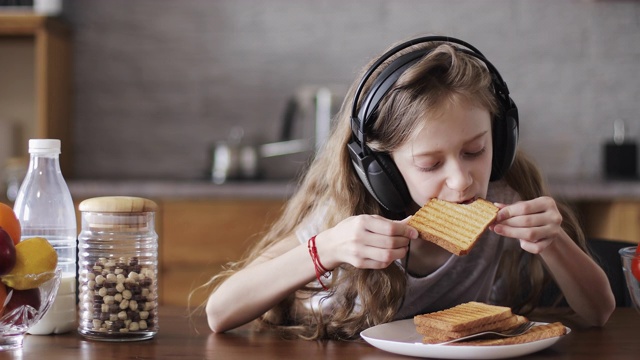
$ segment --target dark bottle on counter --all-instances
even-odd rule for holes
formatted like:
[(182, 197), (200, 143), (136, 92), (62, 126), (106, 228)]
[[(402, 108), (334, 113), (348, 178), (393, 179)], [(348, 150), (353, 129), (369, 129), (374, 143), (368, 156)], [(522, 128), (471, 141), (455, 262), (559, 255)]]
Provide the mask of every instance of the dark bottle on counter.
[(636, 143), (626, 138), (625, 125), (624, 121), (617, 119), (614, 123), (614, 132), (613, 141), (605, 144), (604, 151), (605, 175), (607, 179), (620, 180), (625, 179), (634, 180), (638, 180), (637, 161), (638, 151)]

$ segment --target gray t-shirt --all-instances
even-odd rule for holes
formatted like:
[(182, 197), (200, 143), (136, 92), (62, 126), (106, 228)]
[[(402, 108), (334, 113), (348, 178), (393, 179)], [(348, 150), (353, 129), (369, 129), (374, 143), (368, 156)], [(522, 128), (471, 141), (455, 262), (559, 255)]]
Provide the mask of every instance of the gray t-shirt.
[[(413, 317), (415, 315), (445, 309), (464, 302), (473, 301), (491, 302), (495, 290), (496, 274), (501, 256), (505, 251), (518, 251), (519, 245), (516, 240), (501, 237), (490, 231), (486, 231), (467, 255), (463, 256), (452, 255), (439, 269), (424, 277), (414, 277), (407, 273), (407, 286), (404, 301), (395, 318), (400, 319)], [(519, 200), (519, 195), (503, 181), (490, 183), (487, 196), (487, 201), (510, 204)], [(319, 232), (318, 225), (309, 223), (298, 229), (297, 235), (300, 242), (305, 243), (312, 236)], [(323, 303), (323, 311), (330, 311), (330, 301)], [(323, 294), (319, 294), (313, 299), (320, 299)], [(310, 306), (316, 307), (313, 300)], [(397, 261), (401, 266), (403, 262)]]

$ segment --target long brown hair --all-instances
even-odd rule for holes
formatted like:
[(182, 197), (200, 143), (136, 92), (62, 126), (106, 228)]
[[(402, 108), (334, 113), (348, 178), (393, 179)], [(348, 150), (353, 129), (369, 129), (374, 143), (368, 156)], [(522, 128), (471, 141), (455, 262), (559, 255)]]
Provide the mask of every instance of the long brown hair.
[[(543, 264), (539, 256), (534, 256), (524, 251), (507, 253), (502, 256), (499, 273), (505, 275), (509, 289), (505, 304), (513, 308), (518, 314), (528, 314), (534, 311), (542, 300), (542, 296), (545, 292), (545, 288), (551, 284), (553, 280)], [(518, 151), (514, 162), (505, 177), (507, 184), (519, 194), (522, 200), (529, 200), (543, 196), (550, 196), (546, 183), (539, 169), (533, 161), (522, 152)], [(578, 218), (572, 208), (566, 203), (556, 200), (556, 204), (563, 220), (562, 227), (569, 236), (584, 251), (589, 254), (584, 233), (582, 229)], [(564, 297), (559, 292), (553, 301), (554, 306), (559, 304)]]
[[(368, 145), (376, 151), (391, 152), (407, 141), (421, 124), (426, 115), (442, 110), (448, 102), (463, 100), (488, 110), (494, 116), (498, 110), (490, 75), (482, 62), (446, 43), (426, 43), (412, 46), (390, 58), (373, 74), (372, 79), (399, 55), (427, 47), (435, 48), (420, 61), (404, 72), (380, 104), (376, 122), (368, 133)], [(388, 215), (368, 192), (354, 171), (346, 146), (351, 136), (350, 115), (357, 80), (351, 87), (334, 122), (332, 133), (326, 144), (311, 164), (297, 191), (288, 202), (281, 216), (241, 261), (230, 264), (226, 270), (212, 278), (208, 285), (215, 287), (262, 254), (268, 247), (294, 233), (299, 225), (322, 209), (331, 206), (322, 221), (322, 228), (330, 228), (347, 217), (360, 214)], [(280, 328), (290, 334), (310, 339), (330, 338), (339, 339), (355, 338), (365, 328), (392, 320), (401, 304), (406, 288), (406, 275), (400, 266), (394, 263), (382, 270), (357, 269), (347, 263), (334, 270), (330, 290), (325, 299), (331, 298), (333, 311), (328, 314), (319, 311), (298, 311), (301, 301), (320, 293), (321, 289), (308, 286), (291, 295), (261, 317), (257, 322), (267, 326)], [(525, 199), (544, 193), (538, 181), (525, 181), (531, 179), (529, 172), (538, 173), (519, 155), (506, 179)], [(363, 88), (366, 94), (373, 79)], [(363, 69), (361, 75), (374, 61)]]

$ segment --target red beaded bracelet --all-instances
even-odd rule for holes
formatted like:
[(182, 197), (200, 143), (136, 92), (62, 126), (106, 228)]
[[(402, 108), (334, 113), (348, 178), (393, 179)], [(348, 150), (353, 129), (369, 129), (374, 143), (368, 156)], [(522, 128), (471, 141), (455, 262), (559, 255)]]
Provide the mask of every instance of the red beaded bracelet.
[(312, 236), (308, 241), (308, 245), (309, 253), (313, 261), (316, 275), (316, 278), (324, 290), (329, 290), (323, 282), (322, 283), (321, 277), (328, 279), (330, 275), (330, 270), (326, 269), (320, 261), (315, 243), (316, 236)]

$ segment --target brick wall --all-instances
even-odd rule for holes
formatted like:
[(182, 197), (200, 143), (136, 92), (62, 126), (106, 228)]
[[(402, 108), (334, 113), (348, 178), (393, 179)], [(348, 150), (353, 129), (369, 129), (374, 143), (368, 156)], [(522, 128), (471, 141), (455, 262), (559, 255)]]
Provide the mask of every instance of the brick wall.
[(297, 87), (308, 84), (350, 84), (359, 68), (394, 41), (418, 34), (437, 33), (460, 37), (475, 45), (494, 63), (508, 83), (521, 115), (521, 146), (537, 160), (549, 176), (596, 176), (600, 174), (600, 145), (612, 136), (613, 120), (626, 119), (629, 135), (639, 138), (640, 1), (552, 0), (442, 0), (434, 1), (412, 0), (215, 0), (112, 0), (108, 1), (70, 1), (64, 13), (74, 27), (75, 109), (75, 171), (78, 178), (160, 178), (199, 179), (207, 177), (212, 142), (225, 139), (233, 125), (244, 126), (247, 138), (267, 142), (277, 140), (286, 101)]

